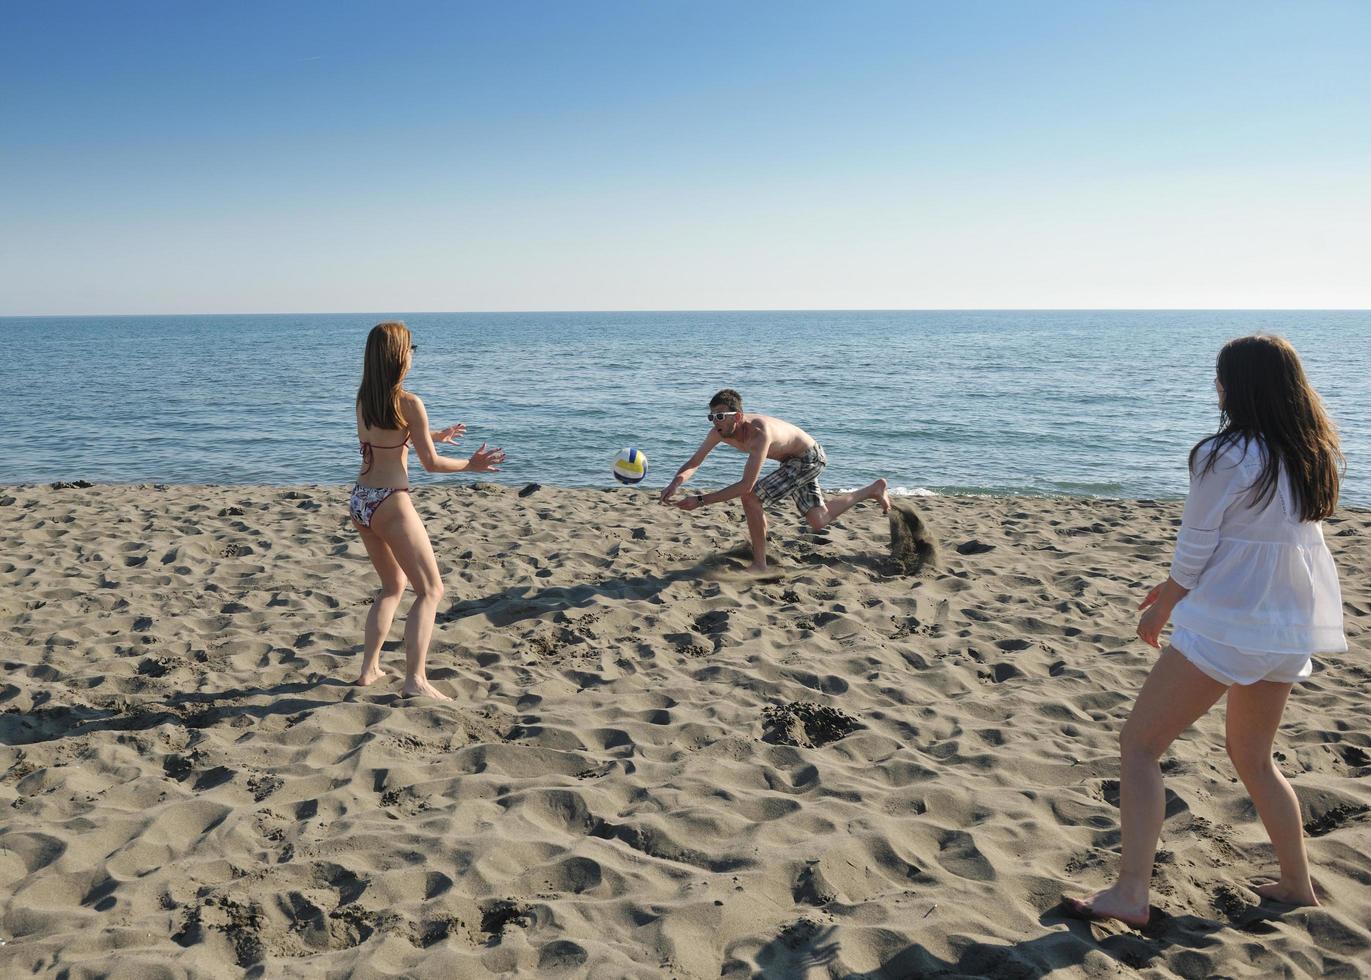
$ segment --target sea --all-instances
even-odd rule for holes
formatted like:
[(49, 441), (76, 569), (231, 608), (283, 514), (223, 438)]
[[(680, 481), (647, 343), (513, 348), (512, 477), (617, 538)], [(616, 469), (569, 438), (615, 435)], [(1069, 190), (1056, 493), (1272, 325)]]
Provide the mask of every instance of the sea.
[[(610, 466), (621, 447), (637, 447), (650, 461), (641, 490), (663, 486), (707, 435), (707, 401), (721, 387), (741, 391), (746, 408), (792, 420), (823, 443), (830, 462), (822, 483), (834, 491), (885, 476), (900, 493), (1175, 498), (1187, 491), (1186, 452), (1219, 424), (1213, 368), (1219, 347), (1229, 338), (1261, 331), (1279, 333), (1294, 343), (1341, 433), (1347, 461), (1343, 503), (1371, 507), (1371, 311), (791, 311), (779, 312), (472, 313), (0, 317), (5, 362), (0, 378), (0, 484), (82, 481), (129, 484), (349, 484), (359, 468), (353, 409), (367, 331), (381, 319), (404, 319), (418, 347), (406, 386), (424, 399), (434, 428), (463, 421), (468, 452), (483, 442), (505, 448), (509, 461), (496, 475), (431, 476), (410, 460), (414, 483), (479, 479), (513, 485), (614, 486)], [(717, 488), (738, 479), (744, 456), (721, 445), (693, 482)]]

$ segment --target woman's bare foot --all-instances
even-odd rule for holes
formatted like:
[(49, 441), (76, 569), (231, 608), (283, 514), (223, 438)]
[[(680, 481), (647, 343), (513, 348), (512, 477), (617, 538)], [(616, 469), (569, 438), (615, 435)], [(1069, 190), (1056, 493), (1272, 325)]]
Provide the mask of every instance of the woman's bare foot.
[(425, 679), (419, 680), (407, 680), (402, 689), (402, 697), (425, 697), (438, 700), (449, 701), (453, 700), (451, 697), (441, 692)]
[(1072, 917), (1096, 920), (1115, 919), (1134, 928), (1141, 929), (1148, 925), (1151, 919), (1151, 911), (1145, 895), (1140, 903), (1133, 897), (1122, 896), (1117, 885), (1081, 899), (1063, 898), (1063, 906)]
[(1278, 881), (1270, 883), (1251, 886), (1256, 893), (1265, 899), (1293, 906), (1321, 906), (1311, 884), (1302, 887)]
[(888, 482), (883, 478), (879, 478), (874, 483), (875, 492), (872, 498), (876, 500), (880, 506), (883, 513), (888, 513), (891, 508), (891, 502), (888, 491)]
[(364, 668), (358, 679), (354, 682), (354, 686), (364, 687), (369, 686), (382, 678), (389, 676), (388, 672), (381, 667), (377, 666), (369, 669)]

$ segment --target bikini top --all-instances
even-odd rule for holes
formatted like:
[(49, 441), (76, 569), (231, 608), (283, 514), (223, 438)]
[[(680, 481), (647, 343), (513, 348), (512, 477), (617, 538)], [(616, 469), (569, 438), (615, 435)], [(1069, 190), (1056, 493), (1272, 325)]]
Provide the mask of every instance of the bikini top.
[(360, 441), (360, 452), (364, 465), (360, 473), (365, 475), (372, 466), (374, 458), (373, 449), (388, 449), (405, 448), (409, 446), (410, 437), (407, 435), (404, 441), (397, 445), (378, 445), (365, 441)]

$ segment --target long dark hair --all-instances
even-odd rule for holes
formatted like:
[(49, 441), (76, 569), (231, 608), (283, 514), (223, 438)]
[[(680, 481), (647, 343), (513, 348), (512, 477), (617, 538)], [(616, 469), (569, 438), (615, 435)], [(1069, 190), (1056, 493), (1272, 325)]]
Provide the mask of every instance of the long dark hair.
[(1294, 498), (1292, 502), (1302, 521), (1318, 521), (1330, 516), (1336, 507), (1344, 461), (1336, 430), (1318, 395), (1309, 384), (1294, 346), (1281, 337), (1265, 334), (1232, 339), (1220, 350), (1216, 365), (1217, 379), (1223, 390), (1219, 432), (1197, 443), (1188, 457), (1192, 473), (1203, 451), (1203, 473), (1213, 469), (1222, 450), (1247, 439), (1258, 438), (1265, 449), (1262, 470), (1250, 488), (1255, 505), (1267, 503), (1277, 491), (1280, 469), (1285, 468)]
[(363, 378), (356, 398), (364, 424), (370, 428), (399, 429), (407, 426), (401, 406), (402, 381), (410, 365), (411, 336), (404, 322), (391, 321), (378, 324), (369, 333), (365, 349)]

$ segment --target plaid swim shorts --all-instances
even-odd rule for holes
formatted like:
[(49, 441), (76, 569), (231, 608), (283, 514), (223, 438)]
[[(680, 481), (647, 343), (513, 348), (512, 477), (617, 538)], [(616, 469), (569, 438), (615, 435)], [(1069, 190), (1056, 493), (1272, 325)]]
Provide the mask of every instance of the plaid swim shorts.
[(818, 483), (818, 476), (826, 465), (826, 453), (817, 442), (802, 455), (782, 461), (777, 469), (758, 480), (753, 488), (753, 492), (764, 505), (789, 497), (793, 499), (802, 516), (815, 507), (824, 505), (824, 498)]

